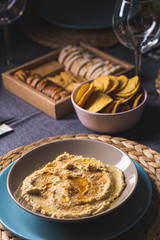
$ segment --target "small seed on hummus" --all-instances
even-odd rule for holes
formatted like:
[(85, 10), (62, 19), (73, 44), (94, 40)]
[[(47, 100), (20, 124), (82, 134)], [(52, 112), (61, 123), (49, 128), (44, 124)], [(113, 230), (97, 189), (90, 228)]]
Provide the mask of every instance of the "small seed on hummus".
[(94, 215), (107, 209), (118, 199), (125, 187), (125, 182), (123, 173), (121, 170), (114, 166), (104, 164), (100, 161), (94, 158), (72, 155), (65, 152), (52, 161), (47, 164), (42, 168), (34, 172), (23, 180), (21, 191), (21, 196), (32, 206), (34, 210), (40, 211), (42, 214), (47, 215), (53, 218), (76, 218)]

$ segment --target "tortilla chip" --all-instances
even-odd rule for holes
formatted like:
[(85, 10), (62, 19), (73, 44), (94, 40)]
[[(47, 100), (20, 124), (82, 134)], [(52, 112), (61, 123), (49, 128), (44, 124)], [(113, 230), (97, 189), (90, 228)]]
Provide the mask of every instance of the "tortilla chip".
[(119, 99), (122, 99), (122, 103), (126, 103), (131, 100), (131, 98), (135, 95), (133, 94), (132, 94), (128, 97), (119, 97)]
[(117, 96), (126, 98), (132, 96), (139, 90), (140, 85), (139, 81), (138, 83), (132, 91), (128, 92), (122, 92), (123, 90), (114, 94)]
[(99, 82), (97, 81), (93, 83), (94, 87), (95, 87), (95, 91), (105, 92), (104, 91), (104, 86), (102, 82)]
[(107, 79), (105, 79), (104, 82), (104, 92), (106, 93), (108, 89), (110, 86), (110, 82), (109, 78)]
[(71, 92), (80, 84), (78, 83), (74, 82), (70, 84), (66, 87), (66, 90), (70, 92)]
[(115, 101), (113, 101), (105, 107), (99, 112), (104, 113), (111, 113), (112, 111), (112, 109), (115, 103)]
[(89, 83), (89, 87), (88, 90), (84, 92), (84, 93), (80, 99), (77, 104), (78, 106), (83, 107), (89, 97), (94, 90), (94, 86), (90, 84)]
[(87, 83), (83, 85), (82, 85), (76, 96), (75, 101), (77, 104), (79, 101), (87, 90), (89, 89), (90, 85), (91, 84)]
[(125, 75), (121, 75), (117, 78), (119, 82), (119, 86), (114, 90), (115, 92), (120, 91), (125, 88), (129, 80), (128, 79)]
[(122, 102), (122, 99), (121, 99), (117, 101), (115, 101), (115, 103), (112, 109), (112, 113), (116, 113), (119, 106)]
[(102, 93), (98, 91), (96, 92), (94, 92), (94, 96), (91, 96), (90, 100), (89, 98), (88, 100), (88, 104), (86, 101), (86, 104), (85, 109), (89, 111), (94, 113), (98, 112), (106, 106), (113, 101), (111, 97), (109, 95)]
[(84, 106), (85, 109), (87, 109), (91, 107), (91, 106), (96, 100), (99, 94), (99, 91), (93, 91), (92, 93), (87, 100)]
[(123, 107), (119, 109), (119, 112), (122, 112), (127, 111), (131, 109), (130, 105), (124, 105)]
[(137, 107), (140, 100), (143, 94), (142, 93), (138, 93), (140, 94), (137, 94), (133, 103), (132, 108), (133, 108)]
[(60, 74), (62, 78), (63, 79), (68, 83), (76, 82), (80, 83), (79, 82), (77, 79), (71, 72), (67, 71), (65, 72), (61, 72)]
[(140, 87), (136, 87), (140, 85), (138, 76), (136, 76), (130, 79), (129, 80), (125, 88), (124, 88), (120, 91), (115, 94), (118, 96), (122, 96), (126, 97), (131, 95), (130, 94), (133, 92), (135, 93), (136, 91), (134, 90), (139, 88)]
[(94, 85), (96, 91), (106, 92), (104, 91), (106, 91), (108, 87), (110, 82), (108, 76), (103, 76), (99, 77), (93, 81), (93, 85)]
[(104, 92), (106, 93), (110, 93), (116, 89), (117, 89), (119, 85), (119, 81), (118, 81), (117, 77), (109, 75), (108, 75), (110, 83), (108, 89)]

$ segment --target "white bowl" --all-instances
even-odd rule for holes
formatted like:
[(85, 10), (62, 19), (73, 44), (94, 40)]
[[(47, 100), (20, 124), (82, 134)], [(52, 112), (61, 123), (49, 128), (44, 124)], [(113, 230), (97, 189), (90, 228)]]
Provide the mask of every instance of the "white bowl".
[[(75, 102), (75, 100), (77, 93), (83, 84), (87, 83), (85, 82), (80, 85), (72, 92), (71, 99), (73, 105), (76, 113), (81, 123), (87, 128), (96, 132), (103, 133), (115, 133), (124, 131), (129, 129), (133, 127), (139, 120), (142, 114), (146, 100), (147, 100), (147, 94), (146, 90), (142, 87), (144, 94), (144, 98), (142, 102), (136, 107), (130, 110), (122, 112), (116, 113), (93, 113), (84, 109), (83, 108), (78, 106)], [(87, 81), (90, 82), (92, 81)]]
[[(45, 144), (32, 150), (24, 155), (20, 158), (16, 162), (12, 167), (8, 175), (7, 182), (7, 186), (9, 193), (12, 198), (20, 207), (34, 215), (47, 219), (57, 221), (77, 221), (91, 219), (105, 214), (110, 213), (118, 208), (127, 201), (134, 191), (136, 187), (138, 179), (138, 174), (137, 169), (134, 163), (129, 156), (119, 149), (109, 144), (98, 141), (81, 139), (70, 139), (57, 141), (51, 143)], [(93, 157), (97, 159), (102, 161), (103, 163), (112, 165), (118, 167), (123, 172), (126, 184), (126, 186), (124, 190), (117, 201), (108, 209), (96, 215), (79, 218), (71, 218), (65, 219), (52, 218), (48, 216), (43, 215), (38, 212), (33, 210), (25, 201), (20, 198), (20, 187), (24, 179), (33, 172), (46, 164), (54, 159), (59, 155), (65, 152), (65, 151), (71, 154), (78, 155), (82, 155), (85, 157)]]

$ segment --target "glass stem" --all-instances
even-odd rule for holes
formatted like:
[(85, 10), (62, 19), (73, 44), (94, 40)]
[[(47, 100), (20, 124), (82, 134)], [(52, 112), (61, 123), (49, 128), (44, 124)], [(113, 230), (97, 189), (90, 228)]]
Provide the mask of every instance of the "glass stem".
[(9, 35), (8, 29), (8, 25), (5, 24), (3, 27), (4, 33), (4, 38), (6, 50), (6, 64), (9, 66), (11, 62), (10, 51)]
[(139, 51), (135, 51), (135, 68), (136, 66), (135, 72), (137, 76), (139, 76), (140, 79), (141, 77), (141, 53)]

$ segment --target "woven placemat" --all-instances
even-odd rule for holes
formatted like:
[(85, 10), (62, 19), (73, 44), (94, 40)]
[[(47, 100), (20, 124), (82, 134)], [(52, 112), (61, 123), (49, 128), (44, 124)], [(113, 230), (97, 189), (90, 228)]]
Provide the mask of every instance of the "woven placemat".
[(159, 69), (157, 77), (155, 80), (155, 86), (158, 93), (160, 94), (160, 69)]
[[(113, 239), (116, 240), (160, 240), (160, 154), (144, 145), (142, 145), (134, 141), (130, 141), (124, 138), (112, 137), (107, 135), (87, 134), (76, 134), (74, 135), (66, 135), (62, 136), (50, 137), (16, 149), (6, 154), (0, 158), (0, 172), (8, 166), (12, 162), (29, 151), (41, 145), (51, 142), (59, 140), (68, 139), (87, 139), (100, 141), (108, 143), (117, 147), (128, 154), (128, 155), (139, 163), (147, 173), (149, 176), (152, 184), (153, 190), (153, 194), (151, 203), (144, 217), (133, 227), (129, 230), (123, 234)], [(20, 239), (8, 231), (0, 224), (0, 240), (16, 240)]]
[(20, 18), (19, 23), (21, 30), (30, 38), (36, 42), (44, 46), (46, 46), (54, 49), (57, 48), (63, 47), (64, 45), (71, 44), (75, 44), (81, 42), (83, 42), (99, 48), (105, 48), (110, 47), (118, 43), (118, 41), (115, 36), (113, 32), (112, 28), (107, 28), (90, 30), (90, 29), (85, 30), (81, 30), (65, 28), (61, 27), (51, 24), (44, 20), (42, 18), (39, 13), (39, 6), (41, 2), (41, 0), (36, 0), (32, 1), (31, 0), (27, 1), (27, 6), (25, 11), (22, 17)]

